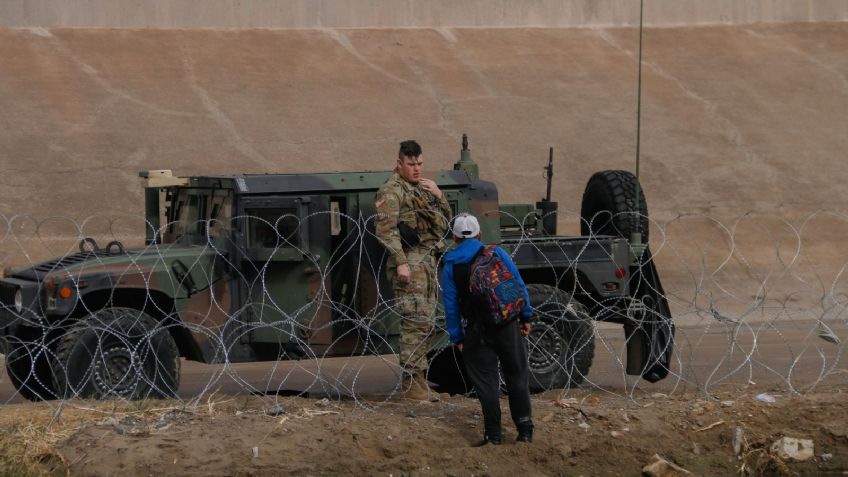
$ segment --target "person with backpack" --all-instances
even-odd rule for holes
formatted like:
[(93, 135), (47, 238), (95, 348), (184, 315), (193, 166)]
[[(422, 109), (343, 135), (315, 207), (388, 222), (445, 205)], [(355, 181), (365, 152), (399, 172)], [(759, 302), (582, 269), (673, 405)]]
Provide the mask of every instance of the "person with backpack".
[(481, 405), (484, 422), (484, 437), (476, 446), (491, 444), (498, 445), (504, 441), (501, 424), (499, 363), (507, 388), (511, 416), (518, 432), (517, 442), (532, 442), (533, 428), (529, 390), (529, 374), (527, 352), (524, 340), (531, 330), (532, 309), (526, 287), (515, 265), (508, 254), (497, 245), (483, 245), (479, 221), (473, 215), (462, 213), (455, 218), (452, 225), (453, 238), (458, 245), (445, 255), (441, 279), (442, 292), (450, 341), (462, 354), (466, 372), (475, 390)]

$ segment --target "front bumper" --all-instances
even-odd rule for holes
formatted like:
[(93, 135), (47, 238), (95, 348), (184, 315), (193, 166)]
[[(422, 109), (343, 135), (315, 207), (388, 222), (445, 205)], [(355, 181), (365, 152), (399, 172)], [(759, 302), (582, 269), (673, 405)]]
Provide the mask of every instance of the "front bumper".
[[(34, 323), (44, 316), (40, 296), (41, 283), (12, 277), (0, 280), (0, 331), (4, 335), (10, 334), (12, 328), (27, 323)], [(21, 294), (21, 301), (20, 310), (16, 305), (15, 296), (19, 290)]]

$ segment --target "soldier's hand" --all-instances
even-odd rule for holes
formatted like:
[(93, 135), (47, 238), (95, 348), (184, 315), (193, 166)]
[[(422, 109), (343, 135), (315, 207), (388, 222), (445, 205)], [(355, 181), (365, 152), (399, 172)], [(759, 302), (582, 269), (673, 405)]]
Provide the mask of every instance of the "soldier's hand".
[(423, 188), (438, 198), (442, 198), (442, 192), (439, 188), (435, 182), (429, 179), (421, 178), (419, 183)]
[(462, 352), (464, 347), (463, 343), (461, 342), (455, 345), (459, 352)]
[(409, 283), (411, 278), (411, 274), (410, 269), (408, 264), (404, 263), (397, 266), (397, 272), (399, 281), (405, 284)]
[(530, 322), (524, 322), (520, 324), (519, 329), (521, 336), (528, 336), (531, 330), (532, 330), (532, 326)]

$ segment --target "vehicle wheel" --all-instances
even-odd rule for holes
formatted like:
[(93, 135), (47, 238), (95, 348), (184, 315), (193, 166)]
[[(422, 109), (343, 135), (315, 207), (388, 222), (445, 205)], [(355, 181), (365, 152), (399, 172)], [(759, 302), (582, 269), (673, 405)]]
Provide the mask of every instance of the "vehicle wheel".
[(611, 235), (630, 239), (632, 232), (642, 232), (642, 243), (647, 243), (649, 230), (648, 211), (643, 191), (639, 187), (639, 205), (637, 210), (636, 203), (636, 186), (638, 182), (635, 176), (631, 172), (620, 170), (608, 170), (595, 173), (589, 180), (582, 198), (581, 213), (581, 234), (585, 236), (594, 235)]
[(52, 352), (41, 337), (25, 337), (11, 336), (6, 339), (7, 343), (5, 361), (7, 373), (15, 389), (27, 400), (35, 401), (55, 399), (58, 395), (54, 383), (51, 365)]
[(594, 329), (592, 320), (584, 306), (571, 298), (567, 292), (551, 286), (538, 284), (532, 284), (527, 287), (534, 314), (532, 320), (532, 330), (528, 338), (528, 355), (530, 375), (530, 391), (537, 392), (580, 384), (588, 373), (594, 357)]
[(140, 399), (172, 397), (176, 395), (180, 378), (180, 364), (178, 348), (167, 329), (163, 328), (150, 316), (140, 311), (126, 308), (108, 308), (93, 313), (74, 324), (59, 341), (56, 352), (58, 364), (55, 376), (55, 386), (63, 397)]

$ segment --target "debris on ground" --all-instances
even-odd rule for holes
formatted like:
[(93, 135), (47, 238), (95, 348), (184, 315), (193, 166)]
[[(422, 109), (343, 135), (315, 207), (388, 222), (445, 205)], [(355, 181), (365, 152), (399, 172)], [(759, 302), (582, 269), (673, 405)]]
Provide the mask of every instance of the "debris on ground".
[(770, 448), (771, 452), (776, 454), (779, 458), (785, 461), (790, 461), (801, 462), (809, 459), (814, 456), (814, 445), (812, 439), (802, 439), (790, 437), (784, 437), (774, 442)]
[(771, 403), (775, 403), (777, 399), (773, 396), (767, 393), (762, 393), (755, 396), (756, 401), (757, 400), (762, 402)]
[(315, 402), (315, 406), (318, 407), (327, 407), (331, 404), (329, 399), (325, 397)]
[(659, 456), (658, 454), (654, 454), (650, 462), (642, 468), (643, 474), (649, 477), (676, 477), (693, 476), (693, 474), (685, 469)]
[(741, 456), (744, 439), (744, 431), (742, 427), (735, 427), (733, 436), (732, 443), (734, 454), (738, 459)]
[(264, 413), (269, 416), (275, 417), (284, 414), (286, 414), (286, 409), (282, 406), (274, 406), (276, 407), (269, 408), (264, 410)]

